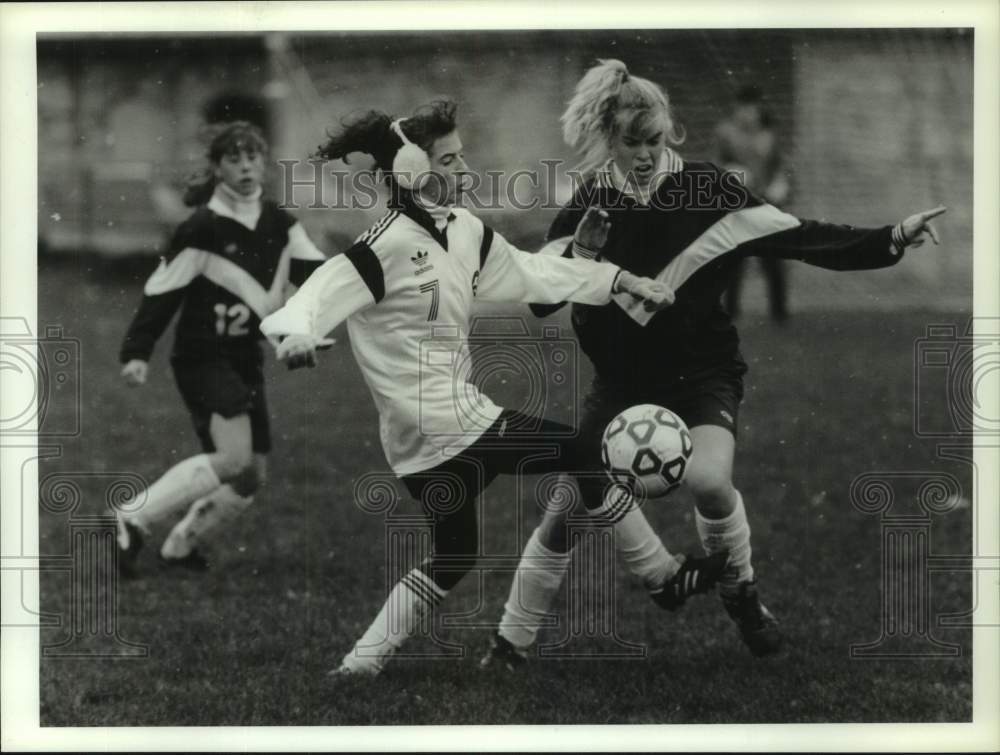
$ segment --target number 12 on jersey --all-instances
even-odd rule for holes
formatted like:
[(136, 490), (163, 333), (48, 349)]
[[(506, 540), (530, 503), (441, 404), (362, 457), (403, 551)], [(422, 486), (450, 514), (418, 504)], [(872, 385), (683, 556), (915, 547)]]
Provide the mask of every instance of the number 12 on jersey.
[(228, 307), (222, 302), (213, 306), (216, 314), (216, 321), (215, 326), (217, 335), (241, 336), (249, 334), (246, 323), (250, 316), (249, 308), (244, 303), (238, 303)]

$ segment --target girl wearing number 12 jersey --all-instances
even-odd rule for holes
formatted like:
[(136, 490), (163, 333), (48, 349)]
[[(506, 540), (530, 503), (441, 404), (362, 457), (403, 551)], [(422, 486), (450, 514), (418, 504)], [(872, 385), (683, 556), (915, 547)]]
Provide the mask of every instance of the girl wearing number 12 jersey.
[(208, 565), (196, 546), (213, 530), (248, 507), (265, 473), (265, 459), (271, 444), (263, 378), (259, 321), (281, 305), (287, 283), (300, 284), (324, 259), (294, 217), (260, 195), (267, 145), (259, 128), (242, 121), (221, 126), (208, 147), (209, 171), (190, 185), (184, 202), (198, 209), (177, 228), (164, 259), (145, 285), (143, 299), (121, 346), (122, 375), (131, 386), (143, 385), (154, 345), (180, 308), (171, 362), (177, 385), (190, 413), (204, 453), (183, 460), (119, 510), (119, 568), (127, 578), (136, 573), (136, 559), (151, 526), (190, 505), (187, 515), (174, 527), (159, 554), (165, 564), (204, 570)]

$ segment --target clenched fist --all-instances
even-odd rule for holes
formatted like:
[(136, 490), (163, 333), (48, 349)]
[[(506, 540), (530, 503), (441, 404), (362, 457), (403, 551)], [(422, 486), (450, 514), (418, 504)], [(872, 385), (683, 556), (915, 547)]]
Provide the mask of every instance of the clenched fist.
[(133, 387), (137, 387), (145, 384), (147, 379), (148, 365), (146, 361), (139, 359), (132, 359), (123, 366), (120, 374), (128, 386)]
[(620, 291), (628, 293), (634, 297), (643, 301), (645, 310), (655, 312), (674, 304), (675, 299), (674, 291), (666, 284), (649, 278), (636, 276), (623, 269), (616, 280), (616, 292)]
[(289, 369), (297, 369), (303, 367), (315, 367), (317, 363), (316, 351), (328, 348), (336, 342), (332, 339), (319, 338), (309, 335), (299, 335), (293, 334), (283, 338), (276, 350), (277, 359), (286, 364)]

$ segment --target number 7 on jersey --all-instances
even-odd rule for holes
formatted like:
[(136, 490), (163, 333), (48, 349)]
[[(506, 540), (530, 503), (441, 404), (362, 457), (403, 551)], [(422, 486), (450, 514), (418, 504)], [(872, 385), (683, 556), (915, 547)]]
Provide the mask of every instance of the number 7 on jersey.
[(433, 321), (437, 319), (438, 313), (440, 292), (439, 291), (439, 281), (435, 279), (422, 284), (419, 289), (423, 293), (430, 293), (431, 297), (430, 307), (427, 319), (429, 321)]

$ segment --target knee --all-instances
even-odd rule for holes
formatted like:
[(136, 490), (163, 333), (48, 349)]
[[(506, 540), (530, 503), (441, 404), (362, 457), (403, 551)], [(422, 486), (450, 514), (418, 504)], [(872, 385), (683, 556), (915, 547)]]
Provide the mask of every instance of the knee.
[(246, 497), (251, 496), (257, 492), (261, 486), (261, 479), (257, 470), (251, 465), (229, 481), (234, 491), (241, 496)]
[(240, 473), (230, 481), (231, 486), (240, 495), (244, 497), (252, 496), (265, 485), (267, 478), (266, 466), (263, 457), (257, 456), (252, 459), (249, 467), (244, 467)]
[(728, 515), (734, 507), (736, 498), (735, 489), (728, 475), (713, 469), (699, 469), (692, 467), (686, 481), (687, 486), (693, 497), (699, 511), (713, 518), (720, 518)]
[(249, 449), (229, 449), (220, 450), (217, 454), (214, 466), (221, 481), (231, 483), (235, 489), (238, 485), (242, 489), (249, 487), (256, 489), (258, 480), (255, 468), (253, 455)]

